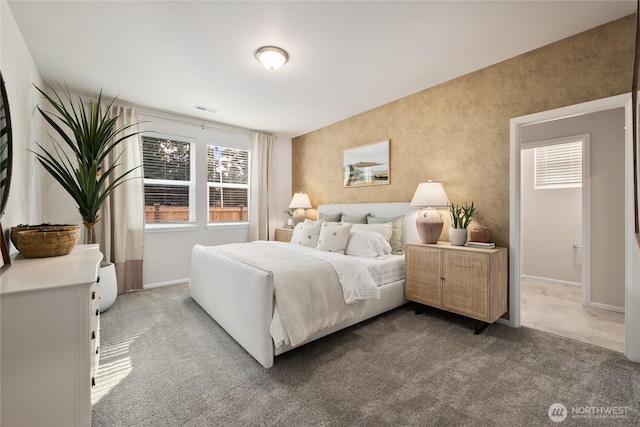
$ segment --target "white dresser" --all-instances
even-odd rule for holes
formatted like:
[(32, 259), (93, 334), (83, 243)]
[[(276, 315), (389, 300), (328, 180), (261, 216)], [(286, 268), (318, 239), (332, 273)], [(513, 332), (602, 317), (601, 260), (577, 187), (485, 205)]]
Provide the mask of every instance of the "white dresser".
[(91, 389), (98, 368), (99, 348), (99, 264), (102, 257), (97, 245), (77, 245), (69, 255), (59, 257), (27, 259), (18, 254), (12, 261), (12, 265), (0, 275), (1, 302), (0, 311), (0, 426), (91, 426)]

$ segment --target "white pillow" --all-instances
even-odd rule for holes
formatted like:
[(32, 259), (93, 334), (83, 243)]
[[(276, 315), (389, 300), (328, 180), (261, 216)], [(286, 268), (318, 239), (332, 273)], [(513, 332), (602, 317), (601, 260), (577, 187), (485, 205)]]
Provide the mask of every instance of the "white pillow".
[(367, 216), (367, 224), (375, 224), (391, 222), (392, 224), (392, 233), (389, 242), (392, 247), (392, 254), (403, 254), (403, 246), (402, 237), (403, 231), (404, 215), (401, 215), (397, 217), (377, 217)]
[(322, 225), (316, 249), (329, 252), (335, 252), (344, 254), (347, 243), (349, 239), (349, 234), (352, 227), (352, 223), (340, 222), (324, 222)]
[(393, 227), (391, 222), (387, 223), (365, 224), (354, 224), (352, 228), (353, 231), (364, 231), (375, 232), (381, 234), (388, 243), (391, 239)]
[(293, 244), (297, 244), (313, 248), (317, 246), (321, 225), (322, 227), (323, 222), (322, 220), (318, 221), (312, 221), (305, 218), (305, 221), (297, 224), (293, 232), (291, 242)]
[(372, 258), (384, 255), (387, 255), (391, 253), (391, 246), (380, 233), (370, 231), (354, 230), (352, 229), (345, 251), (346, 255), (368, 258)]

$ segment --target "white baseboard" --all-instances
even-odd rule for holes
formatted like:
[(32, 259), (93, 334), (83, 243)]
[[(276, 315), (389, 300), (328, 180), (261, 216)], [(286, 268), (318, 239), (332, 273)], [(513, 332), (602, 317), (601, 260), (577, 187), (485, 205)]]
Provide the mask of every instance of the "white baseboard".
[(624, 307), (615, 306), (596, 302), (595, 302), (590, 301), (583, 305), (590, 307), (611, 311), (622, 313), (623, 313), (624, 315), (625, 311)]
[[(574, 282), (564, 281), (559, 280), (540, 277), (527, 275), (522, 275), (520, 279), (527, 280), (533, 280), (565, 285), (571, 286), (582, 287), (582, 284)], [(587, 303), (583, 304), (584, 306), (611, 311), (622, 313), (625, 313), (625, 308), (591, 301), (587, 301)]]
[(582, 283), (548, 278), (529, 275), (521, 275), (521, 279), (526, 280), (533, 280), (564, 285), (578, 287), (582, 287)]
[(501, 317), (496, 320), (495, 323), (502, 324), (507, 326), (511, 326), (510, 320)]
[(143, 285), (143, 289), (149, 289), (166, 286), (172, 285), (181, 284), (189, 282), (190, 278), (184, 278), (186, 279), (181, 279), (169, 281)]

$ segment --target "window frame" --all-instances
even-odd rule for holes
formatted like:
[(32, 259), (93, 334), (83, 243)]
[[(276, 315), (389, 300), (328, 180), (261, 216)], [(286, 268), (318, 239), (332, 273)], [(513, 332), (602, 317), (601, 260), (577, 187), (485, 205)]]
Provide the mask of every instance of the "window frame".
[[(249, 225), (251, 210), (251, 175), (252, 151), (250, 147), (240, 146), (234, 144), (216, 141), (207, 141), (205, 147), (207, 159), (206, 182), (206, 220), (207, 228), (223, 228), (246, 227)], [(209, 181), (208, 176), (208, 163), (209, 147), (218, 147), (221, 149), (232, 149), (240, 151), (245, 151), (247, 154), (247, 184), (228, 183), (228, 184)], [(231, 221), (210, 221), (209, 211), (210, 207), (210, 187), (233, 188), (247, 189), (247, 220)]]
[(168, 180), (148, 178), (143, 178), (143, 187), (150, 185), (185, 186), (189, 188), (188, 194), (189, 204), (189, 219), (184, 222), (162, 222), (158, 223), (145, 221), (145, 231), (170, 231), (174, 230), (179, 231), (197, 229), (196, 220), (197, 217), (196, 212), (196, 165), (197, 147), (196, 140), (191, 137), (153, 132), (154, 136), (141, 134), (141, 146), (144, 138), (165, 139), (183, 143), (189, 144), (189, 181)]

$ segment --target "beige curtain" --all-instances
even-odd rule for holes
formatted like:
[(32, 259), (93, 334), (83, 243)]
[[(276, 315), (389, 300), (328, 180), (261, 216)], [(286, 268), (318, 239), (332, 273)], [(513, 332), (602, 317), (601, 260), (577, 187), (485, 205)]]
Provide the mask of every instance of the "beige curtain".
[(252, 133), (251, 163), (250, 198), (249, 241), (258, 240), (268, 240), (270, 235), (270, 222), (272, 218), (275, 219), (275, 196), (273, 188), (274, 187), (273, 154), (276, 137), (273, 135), (261, 133)]
[[(137, 289), (142, 289), (142, 271), (144, 236), (144, 188), (142, 168), (138, 168), (132, 173), (128, 175), (128, 179), (114, 190), (102, 206), (101, 213), (102, 220), (97, 224), (97, 236), (101, 251), (104, 255), (104, 260), (115, 264), (118, 289), (118, 294)], [(109, 162), (118, 164), (116, 176), (126, 171), (142, 164), (141, 144), (139, 135), (135, 135), (128, 138), (109, 154)], [(138, 121), (135, 111), (131, 108), (114, 105), (110, 112), (110, 117), (120, 116), (115, 128), (119, 128)], [(137, 124), (127, 129), (122, 135), (139, 132)], [(106, 112), (106, 104), (101, 107)]]

